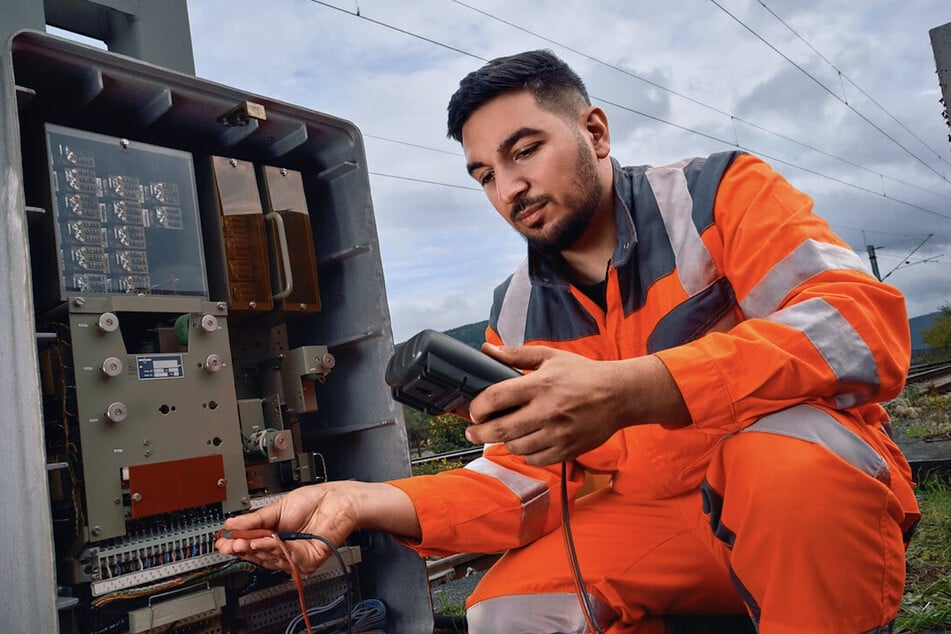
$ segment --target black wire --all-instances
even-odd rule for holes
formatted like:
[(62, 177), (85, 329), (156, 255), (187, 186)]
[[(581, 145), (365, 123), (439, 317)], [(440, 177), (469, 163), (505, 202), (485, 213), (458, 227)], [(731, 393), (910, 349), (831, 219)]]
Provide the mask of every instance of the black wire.
[[(933, 148), (916, 134), (901, 121), (854, 81), (800, 34), (762, 0), (758, 0), (760, 5), (793, 34), (798, 39), (811, 49), (815, 54), (835, 70), (841, 78), (845, 79), (875, 105), (938, 158), (939, 162), (946, 162), (939, 152)], [(843, 87), (843, 98), (847, 106), (848, 104), (844, 92), (844, 85)]]
[(789, 63), (795, 67), (803, 74), (814, 82), (835, 99), (842, 103), (886, 138), (944, 181), (949, 182), (946, 177), (918, 156), (866, 116), (848, 103), (799, 64), (794, 61), (721, 4), (716, 0), (709, 0), (717, 7)]
[(570, 566), (577, 586), (577, 593), (590, 625), (592, 625), (598, 634), (604, 634), (594, 613), (581, 572), (576, 553), (570, 528), (568, 507), (569, 501), (567, 489), (567, 461), (562, 462), (561, 479), (562, 529)]
[(353, 598), (352, 580), (350, 578), (350, 572), (337, 547), (331, 542), (323, 536), (306, 533), (296, 532), (281, 532), (277, 534), (278, 538), (284, 541), (305, 540), (316, 540), (328, 546), (335, 557), (346, 580), (347, 592), (347, 630), (348, 634), (352, 634), (353, 618), (352, 612), (353, 608), (352, 600)]
[[(876, 172), (837, 155), (822, 150), (737, 116), (728, 113), (697, 99), (688, 96), (620, 67), (601, 60), (581, 51), (551, 39), (457, 0), (450, 0), (457, 4), (547, 41), (670, 93), (747, 125), (848, 164), (870, 173)], [(889, 196), (786, 160), (781, 160), (742, 144), (717, 137), (683, 125), (592, 95), (591, 98), (672, 127), (725, 144), (749, 151), (766, 158), (851, 188), (878, 196), (883, 196), (894, 202), (946, 219), (951, 217), (893, 196)], [(329, 4), (320, 0), (309, 0), (312, 2), (376, 24), (456, 52), (484, 61), (485, 58), (377, 20)], [(479, 191), (475, 188), (405, 177), (397, 175), (369, 172), (374, 175), (415, 182)], [(903, 185), (941, 197), (948, 198), (948, 196), (894, 177), (878, 173), (881, 177), (897, 182)], [(848, 107), (917, 160), (924, 164), (922, 160), (899, 143), (860, 113), (846, 103)], [(443, 150), (381, 137), (373, 137), (379, 139), (418, 147), (439, 152)], [(747, 27), (734, 16), (726, 12), (732, 17), (758, 37), (763, 38)], [(838, 99), (836, 94), (816, 80), (818, 84)], [(947, 178), (925, 164), (930, 169), (946, 182)]]

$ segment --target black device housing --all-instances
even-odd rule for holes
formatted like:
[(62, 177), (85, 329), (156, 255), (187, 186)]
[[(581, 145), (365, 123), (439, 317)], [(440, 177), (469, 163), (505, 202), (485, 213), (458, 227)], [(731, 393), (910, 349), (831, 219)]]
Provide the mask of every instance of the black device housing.
[(420, 332), (402, 344), (397, 345), (386, 369), (385, 379), (390, 386), (395, 400), (435, 416), (456, 410), (462, 405), (469, 402), (480, 392), (493, 383), (520, 376), (518, 371), (443, 333), (428, 329)]

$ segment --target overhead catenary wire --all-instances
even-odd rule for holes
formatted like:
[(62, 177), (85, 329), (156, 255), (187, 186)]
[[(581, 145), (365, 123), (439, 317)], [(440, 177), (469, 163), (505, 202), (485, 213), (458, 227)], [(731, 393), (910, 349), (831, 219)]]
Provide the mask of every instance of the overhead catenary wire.
[(309, 0), (313, 3), (362, 19), (378, 26), (386, 28), (397, 32), (447, 49), (484, 62), (489, 60), (487, 59), (458, 48), (400, 28), (390, 24), (367, 17), (360, 12), (358, 7), (356, 11), (350, 11), (321, 0)]
[[(939, 162), (948, 163), (939, 153), (919, 136), (853, 80), (843, 71), (800, 34), (762, 0), (758, 0), (760, 5), (793, 34), (798, 39), (811, 49), (815, 54), (836, 71), (840, 79), (847, 81), (872, 103), (888, 116), (911, 136), (916, 139), (919, 143), (933, 153)], [(844, 92), (843, 86), (843, 98), (847, 104), (847, 96)]]
[[(894, 202), (946, 220), (951, 220), (951, 216), (882, 192), (858, 185), (791, 161), (768, 154), (727, 139), (676, 123), (655, 115), (592, 95), (593, 99), (705, 138), (751, 152), (768, 159), (854, 189), (890, 200)], [(768, 133), (785, 136), (716, 108), (701, 101), (672, 90), (656, 82), (639, 76), (621, 67), (613, 65), (497, 17), (487, 12), (474, 8), (460, 0), (449, 0), (455, 3), (571, 51), (605, 65), (675, 95)], [(333, 5), (322, 0), (309, 0), (314, 3), (370, 22), (379, 26), (482, 61), (489, 61), (483, 57), (445, 43)], [(880, 176), (939, 196), (944, 195), (884, 175), (832, 154), (817, 149), (792, 139), (786, 139)], [(464, 186), (377, 172), (376, 176), (476, 191), (481, 190)], [(383, 137), (373, 137), (378, 139), (417, 147), (447, 154), (445, 150)], [(938, 172), (934, 172), (944, 180)], [(918, 160), (922, 160), (912, 154)]]
[(481, 188), (474, 187), (442, 182), (426, 179), (417, 178), (391, 174), (374, 171), (368, 171), (370, 175), (419, 183), (454, 188), (482, 192)]
[[(492, 13), (473, 6), (462, 0), (448, 0), (454, 3), (486, 17), (568, 51), (634, 79), (729, 119), (734, 126), (734, 135), (736, 135), (735, 123), (739, 123), (842, 162), (848, 165), (930, 194), (951, 200), (951, 195), (943, 194), (893, 177), (887, 176), (853, 161), (798, 140), (769, 128), (690, 96), (621, 66), (606, 61), (576, 48), (500, 17)], [(739, 146), (739, 139), (735, 138), (733, 144)], [(657, 119), (663, 123), (669, 123), (661, 119)], [(690, 132), (695, 130), (683, 128)]]
[(860, 185), (853, 183), (844, 180), (778, 157), (765, 152), (759, 151), (741, 144), (735, 144), (723, 138), (668, 121), (656, 116), (601, 98), (591, 97), (594, 99), (620, 109), (628, 111), (703, 137), (743, 149), (770, 160), (855, 189), (880, 197), (884, 197), (915, 209), (951, 221), (951, 215), (941, 213), (901, 199), (896, 198)]
[(799, 64), (793, 60), (746, 23), (727, 9), (716, 0), (709, 1), (784, 59), (834, 98), (842, 103), (853, 112), (885, 137), (930, 171), (946, 182), (951, 182), (942, 174), (883, 129), (823, 83)]

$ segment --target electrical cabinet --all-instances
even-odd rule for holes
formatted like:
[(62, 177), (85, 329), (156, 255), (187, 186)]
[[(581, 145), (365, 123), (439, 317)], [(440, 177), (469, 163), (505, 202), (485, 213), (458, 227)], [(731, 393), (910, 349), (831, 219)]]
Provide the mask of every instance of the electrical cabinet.
[[(22, 201), (8, 186), (6, 224), (27, 227), (29, 291), (25, 300), (36, 341), (36, 367), (9, 367), (3, 371), (32, 376), (40, 411), (34, 421), (43, 445), (18, 448), (42, 457), (48, 495), (27, 504), (47, 506), (48, 526), (36, 526), (37, 541), (50, 543), (51, 569), (29, 571), (4, 563), (5, 576), (35, 574), (54, 578), (60, 632), (282, 632), (300, 610), (289, 578), (217, 554), (212, 537), (227, 516), (260, 507), (295, 487), (337, 479), (385, 480), (410, 474), (402, 410), (391, 400), (383, 375), (393, 344), (362, 140), (358, 129), (349, 122), (40, 33), (23, 31), (9, 42), (4, 83), (14, 143), (7, 143), (7, 183), (22, 187)], [(390, 632), (431, 630), (432, 616), (425, 567), (419, 558), (383, 534), (359, 533), (341, 551), (351, 571), (345, 575), (333, 561), (306, 582), (307, 600), (314, 606), (335, 602), (349, 586), (358, 597), (381, 599), (388, 607)], [(340, 609), (325, 612), (325, 620), (340, 619)]]

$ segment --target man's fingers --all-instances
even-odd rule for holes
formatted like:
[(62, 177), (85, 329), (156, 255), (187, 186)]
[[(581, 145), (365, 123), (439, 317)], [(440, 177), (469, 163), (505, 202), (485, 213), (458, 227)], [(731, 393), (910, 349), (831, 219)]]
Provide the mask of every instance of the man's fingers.
[(519, 412), (515, 412), (509, 415), (500, 417), (481, 424), (470, 425), (466, 430), (466, 436), (469, 441), (476, 444), (495, 443), (505, 443), (507, 448), (513, 453), (522, 453), (518, 451), (513, 451), (512, 447), (516, 447), (526, 451), (533, 451), (540, 446), (547, 445), (546, 434), (540, 433), (542, 428), (537, 420), (523, 415)]
[(549, 435), (539, 429), (530, 434), (505, 442), (505, 446), (508, 451), (513, 454), (528, 457), (546, 453), (550, 451), (551, 447), (551, 439)]
[(556, 452), (549, 450), (544, 451), (524, 456), (526, 463), (535, 466), (547, 466), (561, 462), (564, 458), (560, 457)]
[(490, 423), (469, 425), (465, 431), (465, 436), (470, 443), (477, 444), (482, 444), (500, 442), (497, 438), (499, 434), (496, 430), (490, 428)]
[(524, 427), (529, 421), (520, 422), (512, 415), (496, 418), (487, 422), (468, 426), (466, 430), (466, 436), (469, 441), (476, 444), (495, 443), (502, 443), (522, 436), (535, 430), (534, 427)]
[(226, 519), (223, 526), (225, 530), (249, 530), (261, 528), (276, 529), (281, 515), (281, 502), (277, 501), (253, 512), (232, 517)]
[(524, 370), (536, 370), (542, 362), (551, 357), (555, 350), (544, 346), (497, 346), (493, 344), (484, 343), (482, 347), (483, 352), (507, 365)]
[[(520, 377), (489, 386), (469, 404), (469, 418), (473, 423), (482, 424), (502, 420), (507, 417), (502, 413), (514, 410), (529, 401), (531, 397), (523, 382), (529, 377)], [(511, 385), (515, 382), (519, 385)]]

